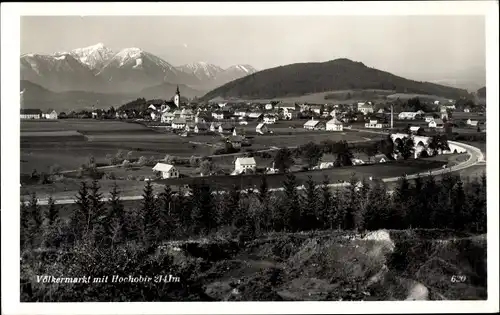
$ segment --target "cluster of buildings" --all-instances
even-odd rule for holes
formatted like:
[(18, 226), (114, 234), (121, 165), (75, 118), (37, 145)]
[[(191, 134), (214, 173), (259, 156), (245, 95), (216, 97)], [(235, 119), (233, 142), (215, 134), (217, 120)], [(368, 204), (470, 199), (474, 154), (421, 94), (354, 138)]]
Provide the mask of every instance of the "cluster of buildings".
[(41, 111), (40, 109), (25, 109), (21, 108), (20, 113), (20, 119), (31, 120), (44, 119), (57, 120), (58, 118), (58, 113), (54, 110), (50, 109), (45, 111)]

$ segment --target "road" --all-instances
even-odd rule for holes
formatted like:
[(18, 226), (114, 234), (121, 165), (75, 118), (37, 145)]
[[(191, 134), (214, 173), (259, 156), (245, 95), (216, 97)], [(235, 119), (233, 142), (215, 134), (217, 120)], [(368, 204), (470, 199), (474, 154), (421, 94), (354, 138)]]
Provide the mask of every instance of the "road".
[[(469, 155), (469, 159), (449, 168), (430, 170), (429, 173), (423, 173), (407, 175), (407, 179), (414, 179), (420, 176), (428, 174), (439, 175), (449, 172), (459, 171), (476, 165), (485, 165), (484, 153), (478, 148), (467, 144), (451, 141), (449, 142), (465, 149)], [(120, 199), (126, 201), (137, 200), (141, 200), (143, 196), (139, 195), (140, 196), (124, 196)], [(77, 201), (73, 199), (66, 199), (62, 200), (56, 200), (56, 204), (72, 204)], [(327, 185), (331, 188), (347, 187), (350, 183), (336, 183)], [(398, 181), (400, 177), (383, 178), (382, 181), (386, 183)], [(38, 201), (40, 205), (47, 205), (47, 200), (42, 199)], [(282, 188), (270, 188), (271, 192), (284, 190)], [(217, 194), (222, 194), (226, 192), (220, 191), (213, 193)], [(300, 190), (304, 189), (303, 185), (296, 188)], [(108, 198), (103, 198), (103, 201), (108, 201)]]

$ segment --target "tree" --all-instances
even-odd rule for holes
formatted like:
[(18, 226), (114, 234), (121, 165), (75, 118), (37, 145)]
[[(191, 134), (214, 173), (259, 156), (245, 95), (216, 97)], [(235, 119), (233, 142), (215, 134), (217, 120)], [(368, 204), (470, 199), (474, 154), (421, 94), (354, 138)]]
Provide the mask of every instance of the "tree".
[(173, 196), (173, 192), (169, 186), (165, 186), (163, 191), (160, 195), (161, 208), (160, 209), (159, 219), (161, 235), (163, 239), (168, 239), (174, 236), (175, 229), (179, 222), (179, 221), (176, 215), (175, 206), (175, 202)]
[(442, 135), (435, 135), (431, 137), (429, 141), (428, 148), (432, 150), (432, 155), (434, 156), (438, 154), (440, 152), (445, 150), (449, 150), (449, 147), (448, 142), (446, 137)]
[(402, 176), (398, 181), (398, 185), (395, 190), (393, 194), (393, 210), (389, 217), (388, 224), (388, 228), (395, 229), (403, 229), (407, 227), (407, 211), (409, 206), (413, 203), (413, 199), (411, 186), (406, 176)]
[(350, 178), (346, 196), (346, 202), (344, 206), (343, 223), (343, 229), (348, 230), (353, 230), (357, 228), (357, 218), (359, 211), (358, 203), (357, 184), (357, 180), (354, 175)]
[(128, 151), (126, 157), (126, 159), (130, 161), (131, 159), (132, 161), (133, 155), (133, 151)]
[(95, 159), (93, 155), (89, 155), (88, 160), (88, 169), (94, 169), (96, 168), (96, 164)]
[(124, 160), (126, 156), (124, 151), (120, 149), (120, 151), (119, 149), (116, 155), (116, 159), (119, 161), (117, 162), (120, 162)]
[(38, 203), (38, 199), (36, 193), (31, 193), (27, 208), (29, 213), (28, 228), (29, 237), (32, 243), (33, 244), (36, 239), (41, 236), (41, 231), (43, 220), (44, 214), (43, 216), (42, 210)]
[(316, 144), (312, 142), (310, 142), (298, 148), (302, 155), (309, 167), (311, 168), (317, 165), (323, 154), (321, 147)]
[(316, 210), (319, 204), (318, 199), (316, 188), (316, 183), (313, 181), (311, 176), (309, 176), (305, 184), (306, 195), (304, 202), (302, 206), (301, 221), (301, 225), (302, 229), (307, 230), (312, 230), (318, 228), (318, 222), (316, 214)]
[(287, 148), (281, 148), (276, 154), (274, 160), (274, 167), (278, 169), (280, 173), (285, 173), (292, 166), (294, 162), (291, 151)]
[(20, 241), (21, 249), (25, 247), (27, 246), (25, 245), (32, 243), (32, 238), (30, 238), (29, 230), (30, 220), (30, 213), (26, 202), (22, 197), (20, 207)]
[(300, 219), (300, 202), (299, 195), (297, 191), (297, 184), (295, 175), (292, 173), (286, 174), (285, 180), (283, 185), (284, 191), (284, 200), (283, 207), (285, 222), (285, 229), (290, 230), (294, 232), (298, 230), (301, 224)]
[(57, 164), (55, 164), (51, 166), (49, 170), (49, 173), (53, 175), (60, 175), (62, 170), (62, 167)]
[(385, 185), (381, 182), (376, 182), (373, 188), (369, 191), (368, 196), (368, 200), (364, 215), (364, 228), (368, 230), (375, 230), (383, 228), (388, 228), (388, 222), (391, 210), (390, 207), (390, 201), (386, 189)]
[(159, 234), (158, 224), (159, 218), (158, 213), (156, 209), (156, 202), (151, 182), (147, 181), (143, 191), (143, 195), (141, 214), (143, 224), (141, 234), (142, 234), (143, 242), (146, 244), (151, 244), (155, 242), (158, 238)]
[(141, 167), (146, 165), (148, 161), (146, 157), (145, 156), (141, 156), (138, 160), (137, 163), (140, 167), (141, 165)]
[(470, 216), (469, 212), (470, 206), (466, 197), (465, 190), (464, 192), (463, 182), (459, 179), (455, 185), (452, 192), (452, 209), (453, 215), (450, 219), (452, 220), (452, 228), (456, 230), (464, 230), (470, 221)]
[(213, 198), (211, 188), (206, 182), (202, 181), (201, 183), (195, 183), (191, 186), (192, 224), (193, 232), (196, 234), (208, 234), (212, 229), (216, 227), (217, 217), (214, 210), (213, 203)]
[(330, 185), (329, 178), (325, 174), (323, 182), (321, 186), (321, 195), (319, 211), (318, 218), (319, 222), (323, 222), (323, 227), (332, 229), (334, 225), (335, 215), (336, 217), (336, 211), (333, 200), (334, 199), (333, 195), (330, 190), (329, 183)]
[(404, 160), (406, 160), (413, 155), (415, 150), (414, 146), (414, 142), (412, 138), (410, 137), (405, 137), (399, 142), (397, 142), (397, 149), (398, 153), (400, 153)]
[[(120, 191), (118, 186), (115, 181), (112, 187), (110, 194), (109, 204), (107, 217), (105, 225), (105, 235), (111, 239), (112, 243), (119, 243), (127, 237), (128, 228), (127, 223), (124, 207), (120, 199)], [(117, 227), (117, 230), (112, 230), (112, 227)]]
[(341, 141), (337, 142), (333, 145), (332, 152), (333, 153), (337, 155), (337, 157), (335, 161), (335, 166), (339, 167), (342, 166), (351, 166), (352, 164), (353, 153), (350, 151), (349, 144), (344, 140)]
[(104, 226), (103, 222), (105, 221), (106, 215), (104, 212), (104, 203), (102, 200), (103, 196), (100, 192), (100, 186), (97, 180), (93, 180), (90, 188), (90, 192), (88, 197), (89, 203), (89, 208), (88, 227), (92, 234), (96, 236), (104, 235)]
[(87, 224), (90, 212), (90, 208), (89, 193), (86, 181), (81, 181), (80, 188), (76, 197), (77, 209), (73, 213), (71, 221), (74, 233), (76, 238), (80, 237), (88, 232), (88, 224)]
[(261, 209), (261, 213), (258, 213), (262, 216), (259, 218), (259, 222), (263, 224), (266, 229), (269, 229), (271, 224), (271, 220), (269, 220), (270, 216), (269, 214), (270, 210), (270, 202), (269, 189), (266, 176), (262, 174), (260, 185), (258, 190), (257, 197), (260, 203)]
[(210, 175), (213, 171), (213, 167), (214, 168), (212, 160), (203, 160), (200, 164), (200, 172), (202, 176)]
[(51, 195), (49, 197), (47, 205), (48, 209), (47, 213), (47, 217), (48, 225), (53, 226), (56, 221), (57, 220), (59, 215), (58, 211), (55, 206), (55, 202)]
[(199, 164), (200, 160), (199, 158), (195, 156), (191, 156), (189, 160), (189, 162), (192, 168), (193, 167), (197, 167)]
[(363, 152), (368, 156), (369, 162), (373, 156), (374, 157), (377, 154), (378, 150), (378, 146), (375, 142), (375, 144), (369, 144), (363, 147)]
[(378, 151), (390, 158), (392, 158), (394, 151), (394, 143), (390, 135), (388, 135), (385, 139), (381, 140), (378, 145)]

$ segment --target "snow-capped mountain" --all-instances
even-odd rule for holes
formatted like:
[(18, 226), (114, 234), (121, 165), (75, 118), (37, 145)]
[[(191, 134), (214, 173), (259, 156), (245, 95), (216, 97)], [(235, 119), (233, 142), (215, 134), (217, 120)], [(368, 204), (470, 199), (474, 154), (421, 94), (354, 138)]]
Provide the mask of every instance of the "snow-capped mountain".
[(99, 83), (94, 74), (88, 67), (77, 60), (71, 54), (65, 53), (58, 53), (53, 55), (26, 54), (21, 56), (20, 60), (21, 72), (21, 79), (30, 81), (43, 86), (57, 92), (72, 89), (85, 89), (83, 90), (94, 89)]
[(82, 48), (76, 48), (69, 53), (82, 63), (87, 66), (92, 70), (96, 72), (100, 70), (112, 59), (115, 54), (112, 50), (106, 47), (102, 43), (98, 43), (98, 44)]
[(199, 62), (193, 63), (180, 66), (177, 68), (181, 71), (195, 75), (200, 81), (212, 80), (216, 78), (218, 74), (224, 71), (221, 67), (208, 63), (201, 61)]
[(96, 75), (106, 81), (110, 90), (116, 92), (124, 92), (132, 90), (138, 90), (165, 82), (183, 84), (197, 84), (198, 80), (194, 75), (185, 73), (176, 69), (176, 68), (164, 60), (150, 53), (137, 48), (126, 48), (117, 53)]
[(32, 54), (21, 55), (21, 79), (28, 80), (43, 87), (56, 92), (62, 91), (75, 90), (111, 93), (127, 93), (140, 91), (144, 88), (161, 85), (162, 83), (183, 84), (205, 91), (250, 74), (257, 71), (249, 65), (237, 65), (224, 69), (218, 66), (204, 62), (199, 62), (175, 67), (163, 59), (151, 53), (138, 48), (125, 48), (116, 53), (101, 43), (87, 47), (74, 49), (69, 52), (58, 52), (50, 55)]

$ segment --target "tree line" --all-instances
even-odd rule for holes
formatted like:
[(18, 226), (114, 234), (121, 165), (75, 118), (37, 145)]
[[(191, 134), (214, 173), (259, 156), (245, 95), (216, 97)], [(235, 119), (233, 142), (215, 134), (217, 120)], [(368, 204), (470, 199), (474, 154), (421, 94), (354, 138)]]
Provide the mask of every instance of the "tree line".
[[(109, 201), (103, 202), (98, 181), (82, 182), (78, 193), (76, 207), (68, 219), (62, 219), (54, 199), (50, 198), (46, 207), (40, 207), (36, 194), (32, 194), (28, 201), (21, 203), (21, 301), (82, 301), (82, 291), (85, 301), (178, 300), (204, 300), (200, 282), (194, 278), (199, 266), (194, 262), (176, 265), (169, 255), (158, 255), (158, 250), (165, 241), (188, 239), (199, 237), (216, 237), (235, 241), (241, 246), (261, 235), (271, 232), (292, 232), (330, 229), (361, 232), (380, 229), (447, 228), (475, 233), (486, 233), (486, 175), (472, 180), (445, 173), (440, 180), (433, 176), (419, 177), (412, 182), (402, 176), (394, 191), (390, 194), (383, 182), (360, 181), (353, 176), (348, 187), (330, 188), (327, 176), (321, 184), (308, 178), (303, 190), (298, 190), (295, 174), (288, 173), (283, 183), (283, 190), (271, 193), (264, 175), (259, 188), (253, 192), (242, 192), (236, 186), (222, 194), (215, 193), (209, 182), (193, 184), (186, 195), (166, 186), (161, 193), (155, 194), (151, 183), (147, 181), (139, 207), (126, 207), (120, 198), (121, 193), (117, 184), (111, 189)], [(35, 284), (32, 275), (43, 274), (65, 275), (148, 274), (160, 273), (166, 268), (183, 278), (181, 283), (127, 285), (103, 284), (99, 287), (80, 284), (47, 287)]]

